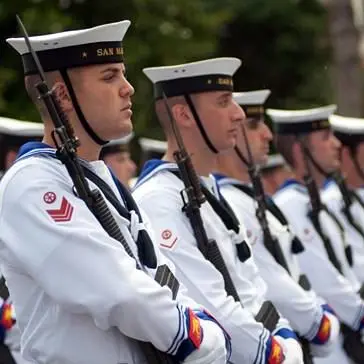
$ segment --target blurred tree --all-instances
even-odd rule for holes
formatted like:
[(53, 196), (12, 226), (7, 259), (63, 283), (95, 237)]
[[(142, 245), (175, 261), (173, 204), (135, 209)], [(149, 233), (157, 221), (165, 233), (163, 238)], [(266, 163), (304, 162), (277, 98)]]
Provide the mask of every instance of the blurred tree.
[[(211, 56), (215, 52), (217, 39), (221, 27), (229, 18), (229, 13), (224, 6), (213, 10), (208, 8), (205, 0), (173, 0), (166, 2), (158, 0), (109, 0), (102, 2), (98, 0), (62, 0), (58, 1), (40, 0), (26, 1), (17, 0), (0, 5), (0, 31), (5, 37), (17, 34), (15, 11), (21, 14), (30, 34), (59, 31), (72, 28), (89, 27), (108, 22), (130, 19), (132, 24), (124, 43), (128, 77), (137, 91), (133, 99), (135, 128), (137, 134), (147, 134), (152, 137), (161, 137), (161, 131), (154, 116), (152, 93), (152, 85), (142, 73), (142, 68), (149, 66), (158, 66), (191, 61)], [(4, 43), (0, 66), (0, 114), (16, 117), (38, 120), (37, 113), (27, 100), (22, 81), (21, 67), (19, 57)]]
[[(133, 99), (135, 130), (137, 135), (147, 135), (151, 137), (161, 137), (161, 131), (155, 119), (153, 107), (152, 86), (142, 72), (142, 67), (174, 64), (216, 56), (237, 56), (243, 60), (243, 65), (236, 78), (237, 89), (244, 90), (269, 87), (273, 92), (268, 104), (281, 107), (299, 107), (323, 103), (330, 99), (329, 69), (326, 36), (326, 12), (317, 0), (224, 0), (171, 0), (167, 2), (160, 0), (110, 0), (102, 2), (98, 0), (14, 0), (0, 2), (0, 31), (4, 38), (18, 34), (15, 18), (15, 11), (21, 15), (30, 33), (35, 34), (87, 27), (123, 19), (131, 19), (132, 25), (124, 42), (128, 76), (137, 91)], [(20, 58), (3, 40), (0, 46), (0, 114), (8, 116), (34, 120), (39, 120), (37, 112), (28, 100), (23, 85)]]
[[(325, 37), (326, 21), (326, 11), (317, 0), (245, 0), (239, 2), (239, 6), (235, 6), (236, 16), (225, 28), (221, 35), (218, 50), (218, 55), (226, 55), (235, 56), (242, 59), (243, 65), (237, 74), (235, 84), (237, 90), (250, 90), (264, 88), (272, 89), (272, 94), (268, 101), (268, 105), (276, 107), (289, 108), (309, 107), (329, 102), (330, 98), (329, 61), (329, 51)], [(227, 0), (227, 6), (236, 1)]]
[(22, 119), (35, 120), (40, 120), (36, 110), (29, 101), (24, 88), (21, 60), (17, 54), (5, 41), (6, 38), (19, 35), (15, 15), (20, 14), (23, 21), (26, 25), (28, 32), (33, 35), (45, 32), (54, 32), (61, 31), (72, 24), (72, 19), (69, 15), (63, 14), (57, 1), (52, 1), (32, 0), (30, 1), (18, 0), (0, 2), (0, 34), (2, 35), (0, 45), (0, 115)]
[[(332, 65), (332, 78), (334, 89), (334, 99), (338, 106), (338, 113), (345, 116), (359, 117), (363, 115), (363, 77), (360, 63), (359, 46), (359, 30), (355, 25), (352, 5), (356, 3), (351, 0), (322, 0), (328, 11), (329, 17), (329, 25), (330, 41), (333, 50)], [(356, 24), (362, 28), (364, 24)]]

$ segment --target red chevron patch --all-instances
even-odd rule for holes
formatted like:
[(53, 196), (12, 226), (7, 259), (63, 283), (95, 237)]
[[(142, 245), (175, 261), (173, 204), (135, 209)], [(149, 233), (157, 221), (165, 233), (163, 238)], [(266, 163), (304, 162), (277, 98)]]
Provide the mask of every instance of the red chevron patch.
[(50, 217), (56, 222), (67, 222), (71, 220), (72, 218), (73, 213), (74, 209), (72, 205), (68, 201), (65, 197), (63, 197), (60, 208), (58, 209), (54, 209), (46, 210)]

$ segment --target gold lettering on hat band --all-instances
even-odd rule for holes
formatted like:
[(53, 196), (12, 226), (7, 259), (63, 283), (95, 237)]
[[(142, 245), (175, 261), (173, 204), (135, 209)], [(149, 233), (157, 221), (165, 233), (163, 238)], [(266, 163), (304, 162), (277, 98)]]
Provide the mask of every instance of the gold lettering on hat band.
[(321, 129), (329, 127), (330, 124), (328, 120), (322, 120), (320, 121), (316, 121), (312, 123), (312, 128), (315, 129)]
[(232, 78), (218, 78), (217, 80), (217, 84), (222, 85), (224, 85), (233, 86), (233, 82)]
[(97, 56), (99, 57), (108, 56), (119, 55), (123, 55), (123, 48), (121, 47), (117, 47), (113, 48), (101, 48), (97, 49)]
[(264, 113), (264, 107), (262, 106), (247, 106), (245, 109), (246, 113), (249, 114), (257, 114)]

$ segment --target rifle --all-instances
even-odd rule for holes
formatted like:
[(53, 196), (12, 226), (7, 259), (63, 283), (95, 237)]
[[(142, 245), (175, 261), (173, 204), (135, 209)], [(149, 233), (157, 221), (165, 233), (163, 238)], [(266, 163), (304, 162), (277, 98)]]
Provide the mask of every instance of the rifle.
[[(338, 170), (330, 175), (334, 180), (337, 185), (338, 186), (342, 196), (344, 204), (342, 211), (351, 226), (358, 232), (360, 236), (364, 239), (364, 231), (362, 227), (356, 220), (352, 214), (351, 207), (354, 201), (352, 199), (356, 197), (354, 192), (349, 189), (346, 183), (346, 181), (342, 174)], [(357, 202), (363, 207), (362, 201), (357, 199)]]
[[(178, 167), (180, 177), (184, 185), (184, 189), (180, 192), (183, 204), (182, 210), (189, 219), (198, 248), (206, 259), (211, 262), (220, 273), (223, 278), (225, 289), (228, 295), (232, 296), (235, 301), (243, 305), (237, 292), (223, 257), (220, 251), (216, 240), (208, 238), (203, 223), (200, 208), (206, 199), (202, 191), (200, 180), (192, 164), (191, 158), (186, 149), (175, 119), (168, 103), (168, 99), (163, 91), (162, 94), (163, 98), (177, 144), (178, 148), (173, 154), (175, 160)], [(278, 312), (270, 301), (266, 301), (262, 306), (255, 318), (259, 322), (263, 324), (265, 328), (272, 332), (275, 328), (279, 318)]]
[[(129, 256), (135, 260), (138, 268), (142, 268), (135, 257), (105, 201), (101, 193), (98, 189), (91, 190), (88, 183), (77, 155), (77, 149), (80, 143), (78, 138), (74, 134), (73, 130), (65, 113), (62, 111), (58, 101), (53, 92), (48, 87), (43, 69), (36, 53), (32, 47), (28, 34), (18, 14), (16, 18), (21, 29), (27, 46), (37, 67), (39, 76), (41, 81), (36, 85), (40, 97), (44, 102), (55, 127), (51, 134), (57, 150), (56, 154), (65, 166), (71, 178), (78, 196), (84, 201), (89, 209), (97, 219), (109, 236), (119, 241)], [(172, 356), (162, 352), (157, 349), (150, 343), (142, 342), (138, 342), (149, 364), (178, 364)], [(160, 271), (159, 275), (165, 276)], [(166, 268), (157, 267), (163, 269), (168, 268), (164, 266)]]
[[(306, 168), (306, 173), (304, 176), (304, 182), (308, 192), (310, 199), (311, 207), (311, 211), (307, 214), (312, 223), (317, 233), (318, 233), (322, 240), (329, 259), (333, 266), (338, 270), (340, 274), (343, 274), (341, 263), (337, 257), (333, 247), (329, 238), (324, 232), (319, 219), (319, 215), (321, 211), (326, 211), (337, 223), (337, 221), (328, 210), (326, 206), (322, 203), (318, 189), (316, 184), (312, 176), (312, 173), (308, 157), (310, 155), (305, 144), (301, 138), (300, 142), (304, 157), (304, 160)], [(347, 250), (345, 247), (345, 253)], [(342, 229), (340, 229), (342, 234)]]
[(246, 132), (245, 127), (242, 123), (241, 127), (248, 157), (249, 160), (246, 159), (238, 147), (236, 145), (235, 150), (238, 156), (248, 168), (248, 172), (252, 185), (253, 185), (254, 197), (257, 203), (256, 212), (256, 216), (262, 230), (264, 245), (266, 248), (272, 255), (278, 264), (280, 265), (290, 273), (288, 265), (277, 238), (272, 235), (269, 226), (266, 215), (267, 208), (263, 185), (260, 177), (260, 173), (254, 162)]
[[(266, 214), (267, 208), (263, 185), (261, 179), (259, 170), (255, 164), (254, 161), (244, 125), (241, 125), (245, 145), (248, 157), (248, 161), (244, 156), (238, 147), (236, 145), (235, 150), (238, 156), (247, 167), (249, 176), (252, 184), (253, 185), (254, 197), (257, 203), (256, 212), (256, 216), (263, 232), (263, 237), (264, 245), (268, 251), (272, 254), (277, 263), (287, 270), (290, 275), (289, 268), (279, 243), (276, 237), (272, 236), (267, 219)], [(313, 364), (313, 359), (308, 340), (298, 335), (302, 347), (303, 355), (303, 360), (305, 364)], [(305, 275), (301, 275), (300, 280), (308, 279)]]

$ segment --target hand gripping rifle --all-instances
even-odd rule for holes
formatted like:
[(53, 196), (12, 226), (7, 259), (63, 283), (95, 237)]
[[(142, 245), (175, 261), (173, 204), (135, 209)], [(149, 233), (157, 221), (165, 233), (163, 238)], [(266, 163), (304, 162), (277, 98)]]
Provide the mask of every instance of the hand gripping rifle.
[[(257, 203), (256, 212), (256, 216), (263, 232), (263, 237), (264, 245), (268, 251), (272, 254), (277, 263), (287, 270), (290, 275), (289, 268), (277, 238), (272, 235), (269, 226), (266, 215), (267, 208), (265, 194), (258, 167), (255, 165), (244, 125), (241, 125), (245, 145), (248, 157), (248, 161), (237, 146), (235, 150), (238, 156), (248, 168), (248, 173), (253, 187), (254, 197)], [(302, 346), (304, 364), (313, 364), (313, 359), (308, 340), (299, 336), (299, 339)]]
[[(84, 201), (91, 212), (92, 212), (109, 236), (119, 241), (129, 256), (135, 260), (138, 268), (141, 268), (137, 260), (121, 232), (119, 227), (108, 207), (101, 193), (98, 189), (91, 190), (88, 183), (81, 165), (77, 156), (77, 148), (79, 145), (79, 140), (75, 135), (66, 115), (62, 110), (53, 92), (49, 88), (47, 84), (44, 72), (37, 55), (31, 45), (28, 34), (19, 16), (15, 16), (23, 34), (28, 48), (37, 67), (41, 81), (36, 86), (39, 93), (40, 97), (44, 102), (55, 127), (52, 133), (52, 137), (57, 149), (57, 156), (65, 166), (71, 178), (78, 196)], [(158, 350), (150, 343), (142, 342), (138, 342), (149, 364), (177, 364), (177, 361), (171, 356)], [(157, 271), (158, 275), (163, 277), (166, 276)]]
[[(179, 173), (178, 177), (183, 181), (184, 188), (181, 192), (181, 197), (183, 202), (183, 206), (182, 210), (189, 219), (198, 248), (206, 259), (211, 262), (223, 277), (225, 289), (228, 295), (232, 296), (235, 301), (243, 305), (238, 294), (217, 243), (214, 239), (208, 239), (204, 226), (200, 210), (201, 206), (206, 200), (201, 188), (201, 183), (192, 163), (191, 158), (186, 149), (175, 119), (173, 115), (166, 96), (163, 91), (163, 97), (165, 105), (172, 127), (173, 132), (179, 149), (173, 153), (174, 158), (178, 167)], [(255, 318), (259, 322), (263, 324), (265, 328), (272, 332), (274, 330), (279, 319), (279, 315), (275, 308), (270, 301), (265, 301)]]

